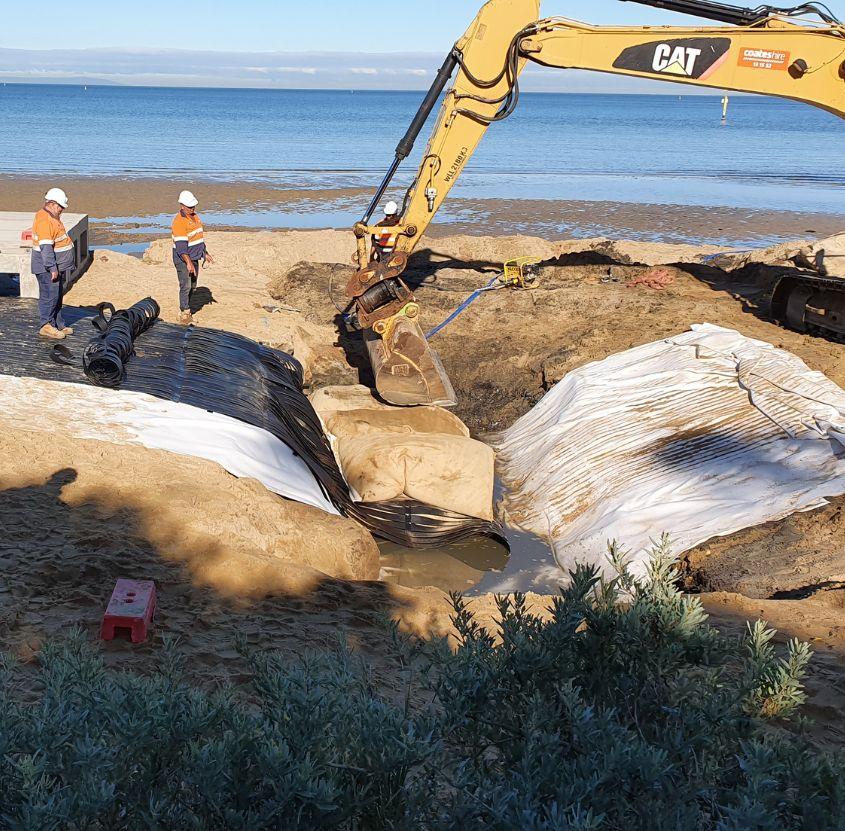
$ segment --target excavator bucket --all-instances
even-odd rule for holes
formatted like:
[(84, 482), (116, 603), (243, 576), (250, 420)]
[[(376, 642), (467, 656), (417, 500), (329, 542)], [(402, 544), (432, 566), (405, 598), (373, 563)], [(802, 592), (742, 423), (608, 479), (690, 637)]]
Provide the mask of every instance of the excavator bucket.
[[(362, 330), (378, 392), (385, 401), (399, 406), (432, 405), (447, 407), (457, 405), (456, 395), (437, 354), (429, 345), (418, 323), (419, 308), (411, 291), (400, 277), (408, 262), (407, 252), (396, 252), (387, 259), (372, 261), (351, 276), (346, 288), (346, 296), (355, 299), (358, 325)], [(357, 260), (366, 262), (366, 248), (360, 245)]]
[(390, 330), (382, 337), (368, 329), (364, 334), (378, 392), (383, 399), (390, 403), (402, 406), (423, 405), (454, 406), (457, 402), (454, 390), (444, 370), (439, 357), (427, 342), (417, 320), (399, 316)]

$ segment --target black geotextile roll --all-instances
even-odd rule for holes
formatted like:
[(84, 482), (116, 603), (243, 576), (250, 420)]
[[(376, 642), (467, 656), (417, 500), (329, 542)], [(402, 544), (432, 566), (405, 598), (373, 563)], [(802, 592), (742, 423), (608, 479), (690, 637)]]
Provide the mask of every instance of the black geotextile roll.
[[(410, 548), (437, 547), (480, 535), (503, 539), (499, 525), (407, 499), (375, 503), (354, 503), (318, 416), (304, 392), (302, 367), (293, 357), (230, 332), (169, 324), (159, 321), (134, 340), (131, 361), (122, 360), (125, 373), (119, 389), (142, 393), (226, 415), (270, 432), (300, 456), (341, 514), (355, 519), (379, 536)], [(74, 324), (74, 333), (57, 346), (37, 338), (37, 303), (27, 300), (0, 302), (0, 373), (79, 383), (87, 380), (76, 358), (86, 346), (90, 335), (89, 325), (99, 318), (90, 310), (65, 307), (65, 318)], [(62, 349), (63, 355), (57, 356), (54, 349)]]
[(134, 341), (153, 324), (160, 314), (160, 307), (153, 298), (147, 297), (127, 309), (116, 311), (110, 303), (100, 303), (97, 308), (99, 315), (92, 322), (100, 333), (91, 339), (83, 354), (83, 369), (87, 378), (95, 385), (117, 388), (125, 377), (125, 366), (132, 354)]

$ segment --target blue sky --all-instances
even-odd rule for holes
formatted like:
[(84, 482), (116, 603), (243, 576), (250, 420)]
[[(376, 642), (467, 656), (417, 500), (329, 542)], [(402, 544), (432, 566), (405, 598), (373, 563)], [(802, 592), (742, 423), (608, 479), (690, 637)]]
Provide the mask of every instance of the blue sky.
[[(225, 51), (337, 51), (344, 52), (445, 51), (464, 30), (481, 5), (480, 0), (368, 0), (359, 3), (354, 0), (280, 0), (209, 0), (187, 4), (157, 0), (127, 3), (102, 0), (83, 0), (75, 5), (61, 0), (38, 0), (38, 20), (54, 21), (56, 25), (34, 25), (30, 12), (4, 16), (0, 36), (0, 46), (34, 49), (109, 47), (133, 48), (202, 49)], [(628, 2), (611, 0), (551, 0), (542, 5), (543, 16), (560, 15), (597, 23), (681, 24), (692, 19)]]
[[(62, 0), (38, 0), (38, 20), (54, 21), (56, 25), (35, 25), (29, 11), (4, 16), (0, 30), (0, 82), (76, 83), (163, 86), (205, 86), (270, 88), (427, 89), (444, 54), (465, 29), (480, 7), (480, 0), (314, 0), (309, 3), (302, 0), (208, 0), (189, 4), (160, 0), (115, 4), (114, 0), (82, 0), (75, 4)], [(542, 16), (563, 15), (595, 24), (668, 25), (699, 24), (703, 21), (619, 0), (550, 0), (542, 5)], [(522, 79), (525, 90), (591, 92), (675, 92), (671, 84), (592, 73), (551, 70), (529, 66)], [(832, 0), (833, 11), (845, 17), (845, 0)]]

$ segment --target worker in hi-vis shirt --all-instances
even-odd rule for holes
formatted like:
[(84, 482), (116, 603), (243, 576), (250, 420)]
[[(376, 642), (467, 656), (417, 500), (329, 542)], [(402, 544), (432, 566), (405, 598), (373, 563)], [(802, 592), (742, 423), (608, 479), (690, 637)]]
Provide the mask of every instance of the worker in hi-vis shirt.
[(205, 245), (202, 222), (195, 209), (199, 202), (192, 192), (185, 190), (178, 195), (179, 211), (172, 223), (173, 260), (177, 273), (179, 284), (180, 323), (190, 324), (193, 320), (190, 305), (190, 296), (196, 285), (201, 261), (210, 265), (214, 262)]
[[(372, 235), (371, 260), (376, 261), (386, 260), (390, 258), (395, 250), (397, 239), (397, 233), (386, 230)], [(384, 207), (384, 218), (376, 225), (380, 228), (389, 228), (399, 224), (399, 205), (391, 199)]]
[(61, 312), (64, 292), (64, 280), (74, 268), (75, 262), (74, 246), (61, 220), (62, 213), (68, 206), (68, 197), (61, 188), (50, 188), (45, 195), (43, 207), (36, 213), (32, 230), (31, 272), (35, 275), (39, 288), (40, 336), (53, 339), (64, 339), (73, 330), (65, 325)]

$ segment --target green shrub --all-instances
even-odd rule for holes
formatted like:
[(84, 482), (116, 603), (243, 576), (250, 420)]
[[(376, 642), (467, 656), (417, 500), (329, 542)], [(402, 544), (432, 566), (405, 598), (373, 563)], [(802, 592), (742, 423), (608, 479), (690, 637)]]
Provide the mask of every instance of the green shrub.
[(594, 568), (578, 567), (545, 620), (529, 613), (523, 596), (499, 597), (500, 629), (496, 637), (479, 626), (461, 596), (454, 597), (458, 647), (415, 643), (397, 636), (396, 659), (427, 693), (394, 703), (376, 693), (367, 667), (342, 646), (334, 654), (289, 661), (274, 653), (249, 656), (255, 677), (249, 688), (205, 692), (184, 682), (172, 645), (163, 649), (163, 669), (151, 677), (108, 670), (80, 633), (44, 647), (36, 679), (7, 659), (0, 684), (0, 826), (10, 829), (623, 829), (822, 829), (843, 827), (843, 759), (814, 750), (797, 723), (785, 728), (804, 700), (801, 683), (810, 655), (806, 645), (791, 641), (783, 658), (771, 646), (772, 632), (758, 621), (742, 643), (727, 640), (707, 625), (700, 603), (675, 588), (675, 564), (665, 540), (655, 547), (646, 579), (633, 580), (618, 549), (610, 550), (619, 576), (603, 581)]

